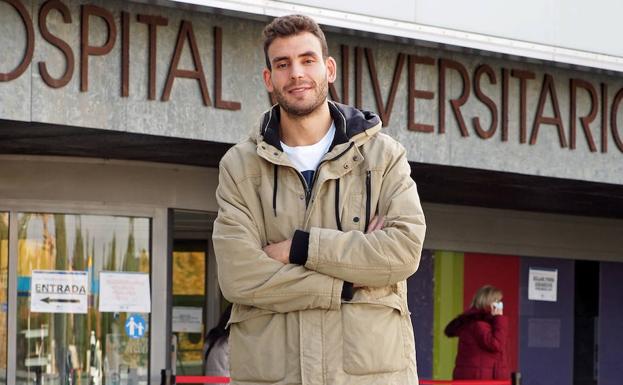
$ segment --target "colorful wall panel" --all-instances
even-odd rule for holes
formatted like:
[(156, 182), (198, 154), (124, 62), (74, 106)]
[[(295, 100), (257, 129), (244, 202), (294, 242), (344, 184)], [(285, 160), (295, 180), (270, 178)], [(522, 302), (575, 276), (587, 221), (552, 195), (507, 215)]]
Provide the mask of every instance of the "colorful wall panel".
[(463, 304), (465, 309), (469, 307), (475, 292), (481, 287), (485, 285), (492, 285), (502, 290), (503, 294), (504, 310), (504, 315), (509, 319), (509, 337), (507, 346), (508, 362), (511, 373), (517, 371), (518, 367), (518, 359), (517, 355), (518, 349), (519, 290), (519, 258), (515, 256), (504, 256), (487, 254), (465, 253), (464, 262), (464, 293)]
[(599, 290), (600, 294), (599, 307), (598, 334), (599, 359), (598, 368), (598, 385), (620, 385), (623, 381), (623, 361), (621, 357), (621, 352), (623, 352), (623, 263), (618, 263), (602, 262), (600, 268), (600, 285)]
[(433, 275), (434, 271), (433, 262), (433, 256), (431, 250), (423, 250), (420, 265), (417, 272), (408, 280), (408, 290), (409, 308), (411, 312), (411, 319), (414, 329), (416, 344), (416, 349), (418, 368), (418, 373), (421, 378), (428, 379), (432, 378), (433, 358), (433, 329), (434, 307), (433, 303), (434, 295), (434, 284)]
[(434, 316), (433, 339), (433, 379), (451, 379), (454, 366), (458, 342), (456, 338), (447, 338), (443, 332), (446, 325), (455, 317), (463, 311), (463, 266), (464, 260), (463, 253), (435, 251), (433, 256), (434, 264)]
[[(581, 290), (582, 282), (576, 282), (583, 274), (576, 275), (576, 261), (567, 259), (523, 257), (438, 251), (425, 251), (421, 266), (416, 276), (409, 281), (410, 304), (418, 349), (419, 371), (421, 378), (450, 379), (452, 375), (458, 340), (445, 337), (443, 331), (448, 322), (468, 307), (475, 291), (483, 285), (490, 284), (500, 288), (504, 292), (505, 314), (510, 320), (510, 337), (508, 343), (509, 363), (512, 371), (522, 372), (522, 385), (574, 384), (574, 358), (575, 290)], [(620, 357), (623, 343), (623, 263), (601, 262), (599, 272), (599, 316), (597, 320), (598, 362), (596, 373), (598, 385), (620, 385), (623, 371), (623, 362)], [(557, 271), (556, 301), (530, 300), (528, 296), (530, 268)], [(429, 294), (434, 299), (428, 300)]]
[[(522, 375), (522, 385), (573, 384), (574, 318), (574, 260), (523, 257), (521, 261), (520, 296), (520, 327), (519, 362)], [(528, 299), (529, 268), (557, 269), (557, 302), (531, 300)]]

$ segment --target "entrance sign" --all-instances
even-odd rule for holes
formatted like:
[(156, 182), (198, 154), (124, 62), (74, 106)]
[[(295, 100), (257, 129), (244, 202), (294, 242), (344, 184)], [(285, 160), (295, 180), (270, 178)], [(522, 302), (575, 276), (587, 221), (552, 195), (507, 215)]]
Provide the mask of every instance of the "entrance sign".
[(557, 302), (557, 269), (536, 269), (530, 268), (529, 271), (528, 299), (531, 300)]
[(202, 307), (183, 307), (177, 306), (173, 307), (172, 316), (172, 331), (175, 332), (198, 333), (202, 333), (202, 329), (203, 325), (202, 320)]
[(44, 313), (65, 313), (86, 314), (88, 310), (88, 273), (84, 271), (39, 270), (33, 270), (31, 278), (31, 292), (30, 311)]
[(145, 273), (117, 272), (100, 272), (99, 279), (100, 292), (99, 301), (99, 312), (127, 312), (150, 313), (151, 307), (150, 293), (149, 274)]

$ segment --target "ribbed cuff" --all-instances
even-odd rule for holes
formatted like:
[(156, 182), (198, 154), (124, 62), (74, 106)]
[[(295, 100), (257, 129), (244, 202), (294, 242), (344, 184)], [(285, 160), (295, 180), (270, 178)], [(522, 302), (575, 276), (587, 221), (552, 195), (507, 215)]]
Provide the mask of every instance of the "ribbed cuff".
[(353, 299), (354, 293), (353, 283), (347, 282), (345, 281), (343, 285), (342, 290), (341, 296), (342, 300), (349, 301)]
[(293, 237), (290, 250), (289, 259), (290, 263), (295, 264), (301, 265), (305, 265), (307, 261), (308, 257), (308, 253), (309, 241), (310, 233), (300, 230), (296, 230)]

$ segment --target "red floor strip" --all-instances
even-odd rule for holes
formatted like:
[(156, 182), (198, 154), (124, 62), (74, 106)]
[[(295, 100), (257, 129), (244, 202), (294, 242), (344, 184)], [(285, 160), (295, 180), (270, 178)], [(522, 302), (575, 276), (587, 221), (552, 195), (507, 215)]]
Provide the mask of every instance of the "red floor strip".
[(439, 385), (443, 384), (456, 385), (511, 385), (511, 380), (428, 380), (420, 379), (419, 382), (420, 385)]
[(230, 383), (230, 377), (202, 376), (175, 376), (175, 384), (211, 384)]
[[(511, 380), (430, 380), (420, 379), (419, 384), (422, 385), (511, 385)], [(230, 383), (230, 377), (200, 376), (175, 376), (175, 384), (211, 384)]]

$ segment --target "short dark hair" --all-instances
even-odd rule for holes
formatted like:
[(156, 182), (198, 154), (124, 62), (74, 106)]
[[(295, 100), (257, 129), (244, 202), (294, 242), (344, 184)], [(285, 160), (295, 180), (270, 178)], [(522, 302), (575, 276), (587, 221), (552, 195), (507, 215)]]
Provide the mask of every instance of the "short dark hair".
[(323, 58), (328, 57), (328, 48), (325, 36), (317, 23), (310, 17), (302, 15), (289, 15), (276, 18), (264, 28), (263, 32), (264, 42), (264, 49), (266, 64), (267, 68), (271, 69), (271, 64), (268, 55), (268, 48), (276, 38), (293, 36), (305, 32), (311, 33), (318, 38), (321, 44)]

